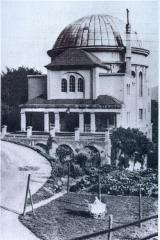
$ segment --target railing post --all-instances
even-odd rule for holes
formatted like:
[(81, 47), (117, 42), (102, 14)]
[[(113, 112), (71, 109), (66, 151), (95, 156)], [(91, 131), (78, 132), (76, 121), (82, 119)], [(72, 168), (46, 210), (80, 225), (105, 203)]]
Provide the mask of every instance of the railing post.
[(5, 136), (7, 132), (7, 125), (3, 125), (2, 128), (2, 136), (1, 134), (2, 138), (5, 137)]
[(32, 126), (28, 126), (27, 129), (27, 138), (30, 138), (32, 135)]
[(54, 126), (50, 126), (50, 135), (51, 137), (55, 137), (55, 127)]
[(141, 222), (140, 222), (142, 218), (142, 214), (141, 201), (141, 185), (139, 185), (139, 226), (141, 229)]
[(109, 215), (109, 229), (108, 236), (108, 240), (111, 240), (112, 238), (112, 232), (110, 232), (110, 228), (111, 230), (113, 226), (113, 215), (111, 215), (113, 214)]
[(75, 128), (75, 141), (79, 141), (80, 137), (80, 133), (79, 128)]

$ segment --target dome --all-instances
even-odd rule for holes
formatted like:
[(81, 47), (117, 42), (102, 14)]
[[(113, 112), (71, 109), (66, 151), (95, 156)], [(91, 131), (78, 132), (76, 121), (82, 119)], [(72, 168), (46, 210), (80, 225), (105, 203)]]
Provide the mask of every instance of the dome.
[[(109, 15), (92, 15), (90, 16), (84, 17), (80, 19), (79, 19), (66, 27), (64, 29), (60, 34), (57, 39), (53, 47), (53, 51), (55, 50), (68, 48), (79, 47), (100, 47), (98, 48), (105, 47), (124, 47), (126, 39), (125, 41), (126, 36), (125, 35), (125, 31), (126, 27), (124, 22), (115, 17), (113, 17)], [(137, 39), (137, 35), (136, 32), (132, 32), (131, 35), (132, 47), (142, 48), (141, 47), (141, 42)]]

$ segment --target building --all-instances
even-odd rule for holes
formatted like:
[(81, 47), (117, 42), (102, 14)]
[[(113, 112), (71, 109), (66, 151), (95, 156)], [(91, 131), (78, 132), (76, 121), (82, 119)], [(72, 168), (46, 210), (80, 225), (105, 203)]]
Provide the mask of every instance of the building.
[[(150, 79), (147, 78), (147, 72), (148, 66), (147, 59), (149, 54), (148, 50), (143, 48), (141, 43), (137, 38), (137, 33), (132, 31), (129, 21), (129, 12), (127, 9), (127, 23), (125, 24), (118, 19), (108, 15), (93, 15), (81, 18), (68, 26), (60, 33), (52, 49), (47, 52), (52, 61), (46, 66), (47, 70), (47, 75), (40, 75), (28, 76), (28, 102), (20, 106), (21, 108), (21, 131), (26, 131), (26, 126), (32, 125), (34, 130), (39, 130), (48, 132), (51, 125), (55, 127), (55, 132), (73, 132), (75, 128), (79, 128), (80, 132), (103, 132), (108, 128), (125, 127), (137, 128), (143, 131), (150, 139), (152, 130), (151, 121), (151, 96)], [(38, 122), (42, 121), (41, 126), (37, 127), (36, 122), (32, 119), (39, 119)]]

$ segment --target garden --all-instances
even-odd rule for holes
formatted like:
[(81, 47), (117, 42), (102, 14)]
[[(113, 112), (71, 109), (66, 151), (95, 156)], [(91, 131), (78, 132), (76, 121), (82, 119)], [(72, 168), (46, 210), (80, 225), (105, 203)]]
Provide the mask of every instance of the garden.
[[(114, 132), (112, 135), (112, 165), (105, 164), (101, 167), (99, 156), (94, 149), (89, 148), (78, 151), (74, 154), (65, 144), (57, 149), (57, 158), (49, 158), (52, 169), (51, 176), (44, 185), (37, 193), (33, 195), (33, 202), (35, 203), (47, 198), (51, 197), (56, 193), (66, 190), (67, 186), (68, 174), (70, 179), (69, 192), (62, 197), (49, 203), (46, 205), (35, 210), (35, 218), (31, 212), (24, 217), (20, 216), (20, 221), (26, 226), (38, 237), (43, 240), (60, 239), (70, 239), (77, 236), (102, 230), (107, 228), (108, 224), (108, 215), (113, 213), (113, 226), (121, 225), (138, 220), (138, 204), (139, 186), (141, 186), (142, 200), (142, 217), (148, 217), (157, 214), (158, 180), (158, 172), (156, 168), (145, 168), (143, 160), (145, 155), (151, 151), (154, 151), (154, 147), (150, 141), (146, 139), (140, 132), (140, 140), (138, 131), (133, 129), (134, 133), (130, 130), (124, 132), (124, 129), (120, 129), (123, 133), (115, 132), (115, 136), (113, 140)], [(157, 231), (157, 220), (152, 220), (142, 224), (142, 229), (135, 226), (114, 233), (112, 238), (117, 240), (124, 239), (139, 239), (152, 233)], [(107, 212), (104, 218), (100, 219), (95, 219), (88, 216), (82, 210), (83, 204), (87, 201), (92, 203), (97, 195), (99, 186), (101, 190), (101, 201), (107, 205)], [(130, 171), (128, 167), (130, 157), (135, 163), (138, 161), (142, 164), (140, 169)], [(106, 239), (105, 235), (93, 239)], [(135, 134), (139, 140), (134, 140)], [(134, 135), (130, 139), (130, 133)], [(100, 179), (100, 186), (97, 180)]]

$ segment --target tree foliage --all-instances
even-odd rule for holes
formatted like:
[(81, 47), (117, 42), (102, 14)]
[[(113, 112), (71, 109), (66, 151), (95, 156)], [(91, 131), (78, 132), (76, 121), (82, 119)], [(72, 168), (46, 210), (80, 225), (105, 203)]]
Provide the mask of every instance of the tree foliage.
[(156, 100), (152, 100), (151, 103), (151, 122), (153, 123), (152, 128), (152, 138), (154, 143), (158, 144), (158, 102)]
[(142, 163), (144, 159), (144, 156), (150, 152), (153, 147), (152, 143), (151, 142), (142, 132), (137, 129), (133, 129), (129, 128), (125, 129), (121, 127), (113, 131), (113, 132), (111, 136), (112, 150), (115, 154), (114, 158), (117, 158), (118, 155), (118, 160), (120, 160), (125, 166), (125, 160), (129, 160), (130, 158), (134, 158), (136, 162), (137, 161)]
[(4, 124), (8, 125), (9, 130), (11, 131), (18, 130), (20, 126), (20, 119), (19, 108), (18, 106), (26, 102), (28, 98), (28, 84), (27, 75), (41, 74), (42, 73), (38, 71), (33, 68), (30, 68), (22, 66), (20, 67), (17, 68), (19, 69), (11, 68), (6, 67), (6, 71), (3, 71), (1, 75), (1, 100), (2, 110), (1, 115), (2, 125)]

